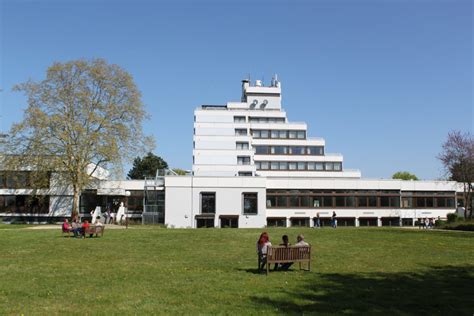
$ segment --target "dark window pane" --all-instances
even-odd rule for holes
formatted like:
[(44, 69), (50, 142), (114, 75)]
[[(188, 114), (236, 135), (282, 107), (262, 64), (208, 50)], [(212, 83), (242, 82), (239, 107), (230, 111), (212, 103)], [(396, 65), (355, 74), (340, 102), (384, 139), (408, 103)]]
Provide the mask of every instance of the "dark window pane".
[(381, 196), (383, 197), (380, 197), (380, 203), (381, 205), (379, 206), (384, 207), (388, 207), (390, 206), (389, 201), (389, 197), (385, 196)]
[(369, 207), (376, 207), (377, 205), (377, 197), (373, 196), (369, 196), (368, 201), (369, 199)]
[(358, 207), (366, 207), (368, 206), (367, 201), (367, 197), (365, 196), (362, 196), (358, 197)]
[(309, 196), (301, 196), (300, 199), (300, 203), (301, 207), (310, 207), (311, 205), (311, 197)]
[(420, 197), (416, 197), (418, 198), (415, 198), (416, 202), (416, 207), (421, 208), (425, 207), (425, 198)]
[(333, 207), (333, 200), (331, 196), (325, 196), (323, 197), (324, 203), (324, 207)]
[(201, 213), (210, 213), (214, 214), (215, 212), (215, 193), (201, 193)]
[(400, 198), (398, 197), (390, 197), (390, 207), (395, 208), (399, 208), (400, 206)]
[(346, 199), (346, 207), (355, 207), (355, 197), (353, 196), (347, 196)]
[(267, 196), (266, 207), (268, 208), (275, 207), (276, 205), (276, 197), (274, 196)]
[(290, 203), (290, 207), (299, 207), (299, 197), (297, 196), (290, 196), (289, 201)]
[(285, 196), (277, 196), (277, 206), (280, 207), (287, 207), (287, 197)]
[(345, 207), (345, 197), (341, 196), (337, 196), (336, 199), (336, 207)]

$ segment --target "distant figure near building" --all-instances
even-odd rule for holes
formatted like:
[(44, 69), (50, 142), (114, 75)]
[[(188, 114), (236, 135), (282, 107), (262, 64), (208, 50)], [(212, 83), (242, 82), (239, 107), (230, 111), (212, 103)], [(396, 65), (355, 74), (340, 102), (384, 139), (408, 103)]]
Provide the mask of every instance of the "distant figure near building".
[(316, 223), (315, 228), (319, 228), (321, 227), (320, 216), (319, 211), (316, 215)]
[(333, 211), (331, 222), (331, 224), (333, 228), (337, 228), (337, 220), (335, 211)]

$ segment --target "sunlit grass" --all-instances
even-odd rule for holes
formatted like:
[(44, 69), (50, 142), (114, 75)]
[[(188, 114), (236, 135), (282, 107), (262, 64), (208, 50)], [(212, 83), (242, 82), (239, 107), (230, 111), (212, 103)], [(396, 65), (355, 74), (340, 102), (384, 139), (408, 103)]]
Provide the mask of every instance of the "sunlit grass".
[(255, 241), (261, 231), (253, 229), (214, 229), (178, 230), (148, 227), (133, 228), (126, 230), (106, 230), (102, 238), (85, 239), (61, 238), (61, 230), (4, 229), (0, 225), (0, 314), (80, 314), (87, 313), (112, 314), (216, 314), (341, 313), (416, 313), (419, 303), (423, 313), (473, 312), (474, 308), (471, 295), (474, 278), (474, 234), (469, 232), (429, 231), (394, 229), (289, 229), (268, 229), (272, 242), (278, 244), (282, 235), (287, 233), (293, 242), (298, 234), (302, 232), (313, 246), (312, 271), (273, 272), (268, 276), (256, 273)]

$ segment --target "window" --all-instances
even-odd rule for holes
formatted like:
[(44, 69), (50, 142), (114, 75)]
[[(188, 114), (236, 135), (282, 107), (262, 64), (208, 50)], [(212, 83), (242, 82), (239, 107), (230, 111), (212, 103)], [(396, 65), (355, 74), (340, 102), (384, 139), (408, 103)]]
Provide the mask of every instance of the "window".
[(261, 135), (260, 130), (252, 130), (252, 136), (255, 138), (261, 138)]
[(280, 165), (280, 170), (288, 170), (288, 163), (286, 162), (280, 162), (279, 167)]
[(239, 150), (248, 150), (249, 148), (249, 143), (247, 142), (237, 142), (236, 145), (236, 149)]
[(237, 159), (237, 164), (240, 165), (250, 165), (250, 157), (248, 156), (238, 156)]
[(278, 196), (276, 197), (277, 201), (276, 199), (277, 205), (277, 207), (287, 207), (288, 203), (288, 199), (287, 196)]
[(332, 196), (323, 196), (323, 199), (324, 207), (333, 207), (333, 200)]
[(247, 129), (235, 129), (235, 135), (238, 136), (247, 136)]
[(311, 197), (309, 196), (301, 196), (300, 199), (300, 205), (301, 207), (305, 207), (309, 208), (311, 205)]
[(289, 138), (292, 139), (296, 139), (297, 137), (297, 131), (289, 131)]
[(267, 196), (266, 207), (268, 208), (275, 207), (276, 205), (276, 197), (274, 196)]
[(316, 196), (318, 197), (313, 197), (313, 207), (317, 208), (322, 207), (322, 197)]
[(268, 146), (256, 146), (254, 147), (255, 149), (255, 154), (260, 155), (264, 155), (268, 154)]
[(283, 130), (280, 130), (279, 133), (279, 137), (280, 139), (284, 139), (288, 138), (288, 134), (287, 131)]
[(279, 170), (279, 162), (271, 162), (271, 169), (274, 170)]
[(271, 130), (271, 138), (279, 138), (279, 131), (277, 130)]
[(216, 208), (216, 193), (214, 192), (202, 192), (201, 195), (201, 213), (204, 214), (215, 214)]
[(345, 207), (345, 198), (342, 196), (336, 196), (336, 207)]
[(267, 218), (267, 227), (286, 227), (286, 218)]
[(300, 170), (305, 170), (306, 168), (306, 163), (304, 162), (298, 162), (297, 165), (297, 169)]
[(346, 199), (346, 207), (355, 207), (355, 196), (347, 196)]
[(330, 162), (326, 162), (325, 165), (325, 167), (326, 171), (330, 171), (334, 170), (334, 163)]
[(338, 162), (335, 162), (334, 165), (334, 170), (337, 171), (341, 171), (342, 169), (342, 163)]
[(309, 146), (311, 147), (307, 147), (307, 154), (310, 155), (323, 155), (323, 147), (319, 146)]
[(261, 130), (261, 138), (269, 138), (269, 131), (267, 130)]
[(310, 170), (315, 170), (316, 167), (315, 162), (308, 162), (307, 165), (307, 169)]
[(256, 193), (243, 193), (243, 214), (248, 215), (254, 215), (258, 214), (258, 194)]
[(265, 162), (261, 162), (261, 169), (264, 170), (268, 170), (269, 168), (269, 164), (266, 160)]
[(299, 207), (299, 200), (298, 196), (290, 196), (289, 199), (289, 206), (292, 208)]
[(305, 139), (306, 137), (306, 135), (305, 131), (298, 131), (297, 134), (297, 138), (300, 139)]
[(318, 171), (323, 171), (324, 169), (324, 164), (321, 162), (316, 162), (315, 164), (317, 172)]
[(234, 116), (234, 122), (237, 123), (245, 123), (246, 121), (246, 117), (244, 116)]
[(297, 163), (295, 162), (289, 162), (288, 165), (289, 166), (289, 170), (296, 170), (297, 168)]
[(238, 216), (220, 216), (221, 228), (238, 228)]
[(246, 176), (250, 177), (252, 176), (252, 172), (238, 172), (238, 176)]

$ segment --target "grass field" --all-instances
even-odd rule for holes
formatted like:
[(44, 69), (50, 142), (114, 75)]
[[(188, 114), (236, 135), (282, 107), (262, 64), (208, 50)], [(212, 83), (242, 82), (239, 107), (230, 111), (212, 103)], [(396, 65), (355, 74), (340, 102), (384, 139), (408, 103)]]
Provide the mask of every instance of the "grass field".
[(311, 272), (298, 271), (272, 272), (268, 277), (256, 271), (255, 243), (261, 230), (249, 229), (218, 229), (178, 230), (148, 227), (136, 227), (126, 230), (107, 230), (102, 238), (80, 240), (61, 237), (60, 228), (56, 230), (5, 229), (0, 224), (0, 314), (149, 314), (230, 314), (234, 315), (263, 314), (442, 314), (473, 315), (474, 308), (474, 232), (425, 231), (398, 229), (298, 229), (294, 228), (268, 229), (272, 242), (279, 243), (282, 234), (288, 234), (293, 242), (298, 233), (304, 233), (314, 252)]

